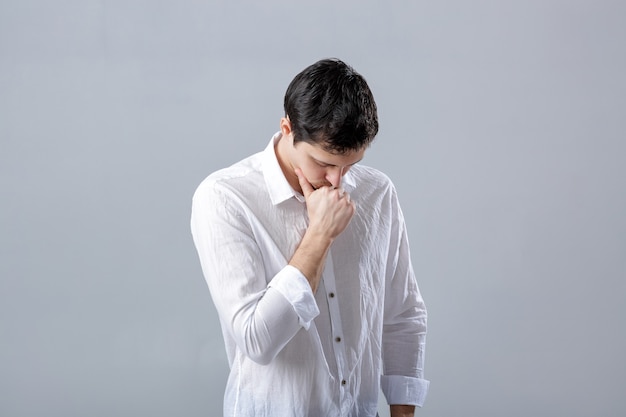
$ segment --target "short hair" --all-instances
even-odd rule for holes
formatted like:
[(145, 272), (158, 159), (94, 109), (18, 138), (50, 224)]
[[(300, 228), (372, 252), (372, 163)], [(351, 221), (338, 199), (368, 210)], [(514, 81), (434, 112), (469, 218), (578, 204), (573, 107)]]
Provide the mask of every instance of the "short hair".
[(367, 147), (372, 142), (378, 131), (377, 107), (372, 93), (365, 79), (351, 67), (339, 59), (323, 59), (309, 66), (295, 76), (287, 88), (284, 100), (285, 116), (289, 119), (294, 138), (294, 144), (300, 141), (322, 145), (324, 149), (332, 153), (341, 154)]

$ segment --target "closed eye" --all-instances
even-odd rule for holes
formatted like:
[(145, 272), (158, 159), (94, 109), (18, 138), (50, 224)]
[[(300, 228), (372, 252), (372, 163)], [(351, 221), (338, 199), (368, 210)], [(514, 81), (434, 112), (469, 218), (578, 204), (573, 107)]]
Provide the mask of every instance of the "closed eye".
[[(329, 167), (336, 167), (336, 165), (326, 163), (319, 160), (313, 158), (314, 162), (319, 166), (324, 168)], [(343, 168), (349, 168), (357, 164), (357, 163), (361, 161), (359, 160), (349, 165), (347, 165)]]

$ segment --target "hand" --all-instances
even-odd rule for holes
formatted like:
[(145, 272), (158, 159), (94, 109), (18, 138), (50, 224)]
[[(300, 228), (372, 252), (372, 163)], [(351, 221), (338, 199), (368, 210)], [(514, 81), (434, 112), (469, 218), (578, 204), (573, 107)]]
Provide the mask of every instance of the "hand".
[(299, 169), (295, 170), (307, 204), (307, 210), (309, 218), (309, 228), (321, 233), (332, 240), (345, 230), (355, 212), (355, 204), (350, 200), (350, 196), (341, 187), (337, 188), (326, 186), (315, 190)]
[(391, 405), (390, 408), (391, 417), (413, 417), (414, 415), (415, 410), (415, 406), (403, 405)]

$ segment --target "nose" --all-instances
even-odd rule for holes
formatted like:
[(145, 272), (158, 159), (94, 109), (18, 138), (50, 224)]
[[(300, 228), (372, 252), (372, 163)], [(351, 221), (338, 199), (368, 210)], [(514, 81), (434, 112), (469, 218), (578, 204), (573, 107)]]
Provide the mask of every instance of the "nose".
[(334, 187), (340, 187), (341, 183), (341, 180), (343, 176), (345, 171), (345, 167), (331, 167), (327, 172), (326, 176), (326, 180)]

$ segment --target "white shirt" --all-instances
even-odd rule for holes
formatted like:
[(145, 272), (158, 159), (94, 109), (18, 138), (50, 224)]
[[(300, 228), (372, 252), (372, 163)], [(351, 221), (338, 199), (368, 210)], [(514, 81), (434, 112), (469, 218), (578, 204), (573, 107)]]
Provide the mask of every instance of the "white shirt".
[(265, 150), (211, 175), (200, 184), (193, 197), (191, 228), (205, 278), (220, 318), (230, 369), (224, 400), (224, 416), (267, 417), (376, 416), (380, 386), (390, 404), (423, 405), (429, 382), (422, 378), (426, 329), (426, 310), (413, 273), (405, 224), (393, 184), (379, 171), (357, 164), (343, 177), (342, 185), (356, 205), (356, 212), (349, 225), (333, 243), (329, 252), (319, 287), (315, 294), (301, 272), (288, 264), (306, 230), (308, 222), (304, 198), (289, 185), (277, 161), (275, 145), (281, 136), (277, 132)]

